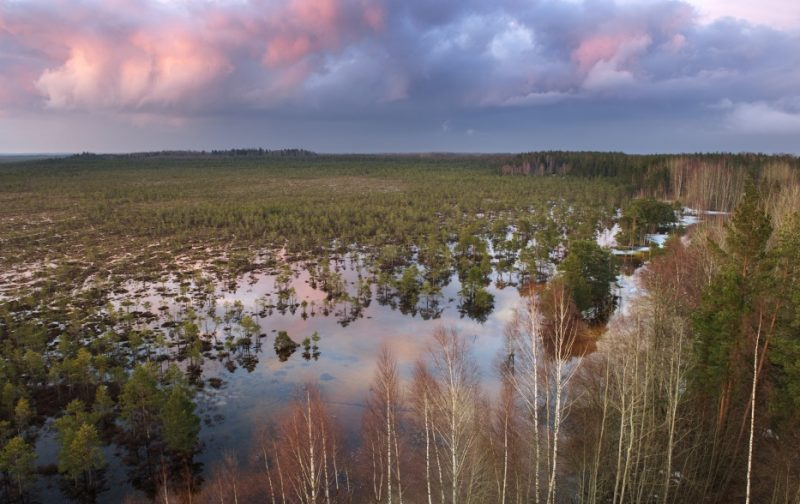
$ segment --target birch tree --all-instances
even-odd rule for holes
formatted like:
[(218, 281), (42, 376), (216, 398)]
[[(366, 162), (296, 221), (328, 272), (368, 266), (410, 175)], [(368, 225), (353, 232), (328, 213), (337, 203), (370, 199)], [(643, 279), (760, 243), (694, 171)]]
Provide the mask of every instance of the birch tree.
[(362, 436), (363, 452), (369, 467), (372, 495), (375, 502), (385, 502), (389, 504), (393, 502), (403, 503), (403, 495), (400, 446), (398, 431), (399, 427), (399, 412), (402, 408), (402, 400), (400, 392), (397, 362), (388, 346), (383, 346), (379, 351), (377, 359), (377, 368), (373, 380), (363, 420)]
[(306, 385), (300, 396), (290, 405), (283, 419), (278, 426), (278, 443), (274, 467), (278, 474), (279, 486), (286, 487), (287, 501), (308, 504), (339, 502), (348, 493), (341, 490), (339, 484), (339, 469), (342, 465), (339, 461), (338, 429), (329, 413), (318, 388), (314, 385)]
[(429, 429), (430, 441), (434, 451), (441, 493), (440, 502), (465, 503), (480, 501), (480, 492), (483, 483), (479, 447), (478, 407), (480, 403), (477, 368), (470, 356), (470, 339), (460, 336), (453, 330), (440, 327), (434, 331), (432, 346), (429, 355), (429, 369), (427, 363), (420, 364), (415, 380), (414, 389), (423, 395), (423, 413), (427, 413), (427, 420), (422, 422)]

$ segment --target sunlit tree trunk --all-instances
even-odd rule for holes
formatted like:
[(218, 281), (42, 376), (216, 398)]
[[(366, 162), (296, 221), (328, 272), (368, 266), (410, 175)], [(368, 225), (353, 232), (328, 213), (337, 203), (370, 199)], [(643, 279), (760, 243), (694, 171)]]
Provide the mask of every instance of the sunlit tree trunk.
[[(580, 362), (580, 357), (572, 358), (572, 352), (577, 333), (577, 317), (568, 292), (565, 285), (561, 282), (553, 282), (548, 290), (550, 313), (545, 313), (549, 321), (549, 335), (552, 339), (551, 343), (553, 347), (552, 377), (555, 389), (551, 433), (552, 443), (550, 447), (549, 476), (548, 481), (547, 500), (548, 504), (555, 504), (557, 497), (557, 481), (560, 432), (562, 424), (566, 415), (564, 397), (568, 384)], [(569, 369), (564, 366), (569, 359), (574, 359), (573, 367)]]
[(756, 394), (757, 390), (759, 346), (762, 326), (760, 319), (756, 335), (753, 358), (753, 375), (750, 402), (750, 423), (748, 447), (747, 473), (746, 476), (746, 504), (750, 504), (751, 494), (752, 462), (754, 441), (755, 421)]
[[(434, 332), (434, 344), (430, 351), (431, 373), (427, 372), (427, 365), (421, 363), (415, 376), (415, 390), (427, 390), (430, 398), (431, 412), (430, 420), (433, 446), (439, 468), (441, 489), (443, 494), (446, 486), (450, 503), (469, 502), (480, 482), (476, 477), (477, 449), (477, 407), (480, 401), (476, 366), (469, 356), (469, 343), (453, 331), (440, 328)], [(441, 501), (446, 502), (444, 494)]]
[(372, 480), (373, 496), (377, 502), (383, 501), (383, 485), (385, 479), (386, 487), (386, 502), (392, 504), (396, 488), (398, 499), (402, 504), (402, 488), (400, 464), (400, 451), (397, 431), (398, 427), (397, 412), (400, 408), (399, 380), (396, 360), (387, 347), (383, 347), (379, 352), (376, 372), (366, 410), (363, 423), (364, 428), (363, 433), (367, 441), (372, 468)]

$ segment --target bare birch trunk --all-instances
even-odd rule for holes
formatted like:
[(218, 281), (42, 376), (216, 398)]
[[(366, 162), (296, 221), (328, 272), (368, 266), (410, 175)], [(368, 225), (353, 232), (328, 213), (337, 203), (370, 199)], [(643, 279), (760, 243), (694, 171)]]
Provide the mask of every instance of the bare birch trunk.
[(759, 326), (756, 334), (756, 338), (754, 350), (753, 367), (753, 376), (750, 403), (750, 423), (748, 449), (748, 456), (746, 482), (746, 498), (745, 503), (750, 504), (751, 496), (751, 487), (752, 465), (754, 440), (755, 422), (755, 413), (758, 370), (758, 354), (761, 331), (761, 320), (759, 320)]

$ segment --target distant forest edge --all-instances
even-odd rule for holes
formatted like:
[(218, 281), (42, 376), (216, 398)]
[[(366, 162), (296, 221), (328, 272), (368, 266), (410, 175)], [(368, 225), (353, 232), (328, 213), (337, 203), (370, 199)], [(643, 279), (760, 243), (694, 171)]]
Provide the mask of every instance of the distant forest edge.
[(800, 157), (789, 154), (727, 153), (665, 154), (638, 155), (619, 152), (593, 152), (545, 151), (516, 154), (463, 154), (442, 152), (395, 154), (322, 154), (299, 148), (271, 149), (254, 148), (220, 150), (170, 150), (121, 154), (98, 154), (85, 152), (72, 157), (83, 161), (88, 158), (112, 159), (229, 158), (307, 158), (321, 157), (354, 160), (404, 158), (456, 160), (460, 158), (481, 159), (502, 175), (517, 175), (534, 176), (557, 175), (588, 178), (606, 178), (628, 187), (632, 196), (674, 200), (698, 209), (729, 212), (734, 208), (748, 178), (778, 185), (794, 180), (800, 170)]
[(731, 211), (736, 205), (748, 178), (765, 182), (776, 187), (795, 179), (800, 171), (800, 158), (792, 155), (734, 154), (631, 155), (611, 152), (570, 152), (553, 151), (518, 154), (513, 160), (502, 165), (499, 170), (502, 175), (528, 175), (532, 176), (561, 175), (592, 178), (611, 178), (629, 186), (635, 196), (677, 200), (691, 207), (715, 211)]
[(242, 148), (240, 149), (214, 150), (207, 151), (205, 150), (173, 150), (151, 151), (135, 152), (120, 154), (100, 154), (89, 152), (82, 152), (71, 157), (80, 158), (113, 158), (117, 157), (124, 158), (166, 158), (183, 157), (188, 158), (208, 156), (250, 156), (254, 157), (258, 156), (277, 157), (285, 156), (296, 157), (307, 157), (316, 156), (316, 153), (308, 150), (296, 148), (278, 149), (250, 148)]

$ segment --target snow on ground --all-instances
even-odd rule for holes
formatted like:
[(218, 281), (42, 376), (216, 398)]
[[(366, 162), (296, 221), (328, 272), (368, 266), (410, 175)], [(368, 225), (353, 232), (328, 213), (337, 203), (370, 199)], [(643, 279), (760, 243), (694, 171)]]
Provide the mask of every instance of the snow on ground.
[(599, 246), (606, 248), (610, 248), (618, 246), (616, 236), (621, 230), (620, 226), (616, 223), (614, 223), (613, 227), (609, 229), (608, 228), (601, 230), (597, 235), (596, 241)]
[[(621, 231), (619, 224), (615, 223), (611, 229), (607, 228), (597, 232), (596, 243), (602, 247), (611, 249), (612, 254), (618, 256), (631, 256), (640, 254), (649, 251), (653, 244), (662, 249), (669, 238), (669, 233), (646, 234), (646, 240), (651, 245), (629, 248), (620, 248), (616, 238)], [(701, 222), (704, 215), (711, 216), (729, 215), (729, 212), (695, 210), (697, 209), (683, 208), (675, 227), (681, 227), (688, 228)]]
[(643, 265), (635, 270), (631, 275), (619, 275), (617, 279), (617, 289), (616, 294), (618, 297), (618, 306), (611, 318), (612, 320), (620, 316), (625, 317), (629, 316), (632, 304), (639, 298), (645, 294), (646, 292), (641, 282), (642, 273), (646, 270), (647, 265)]

